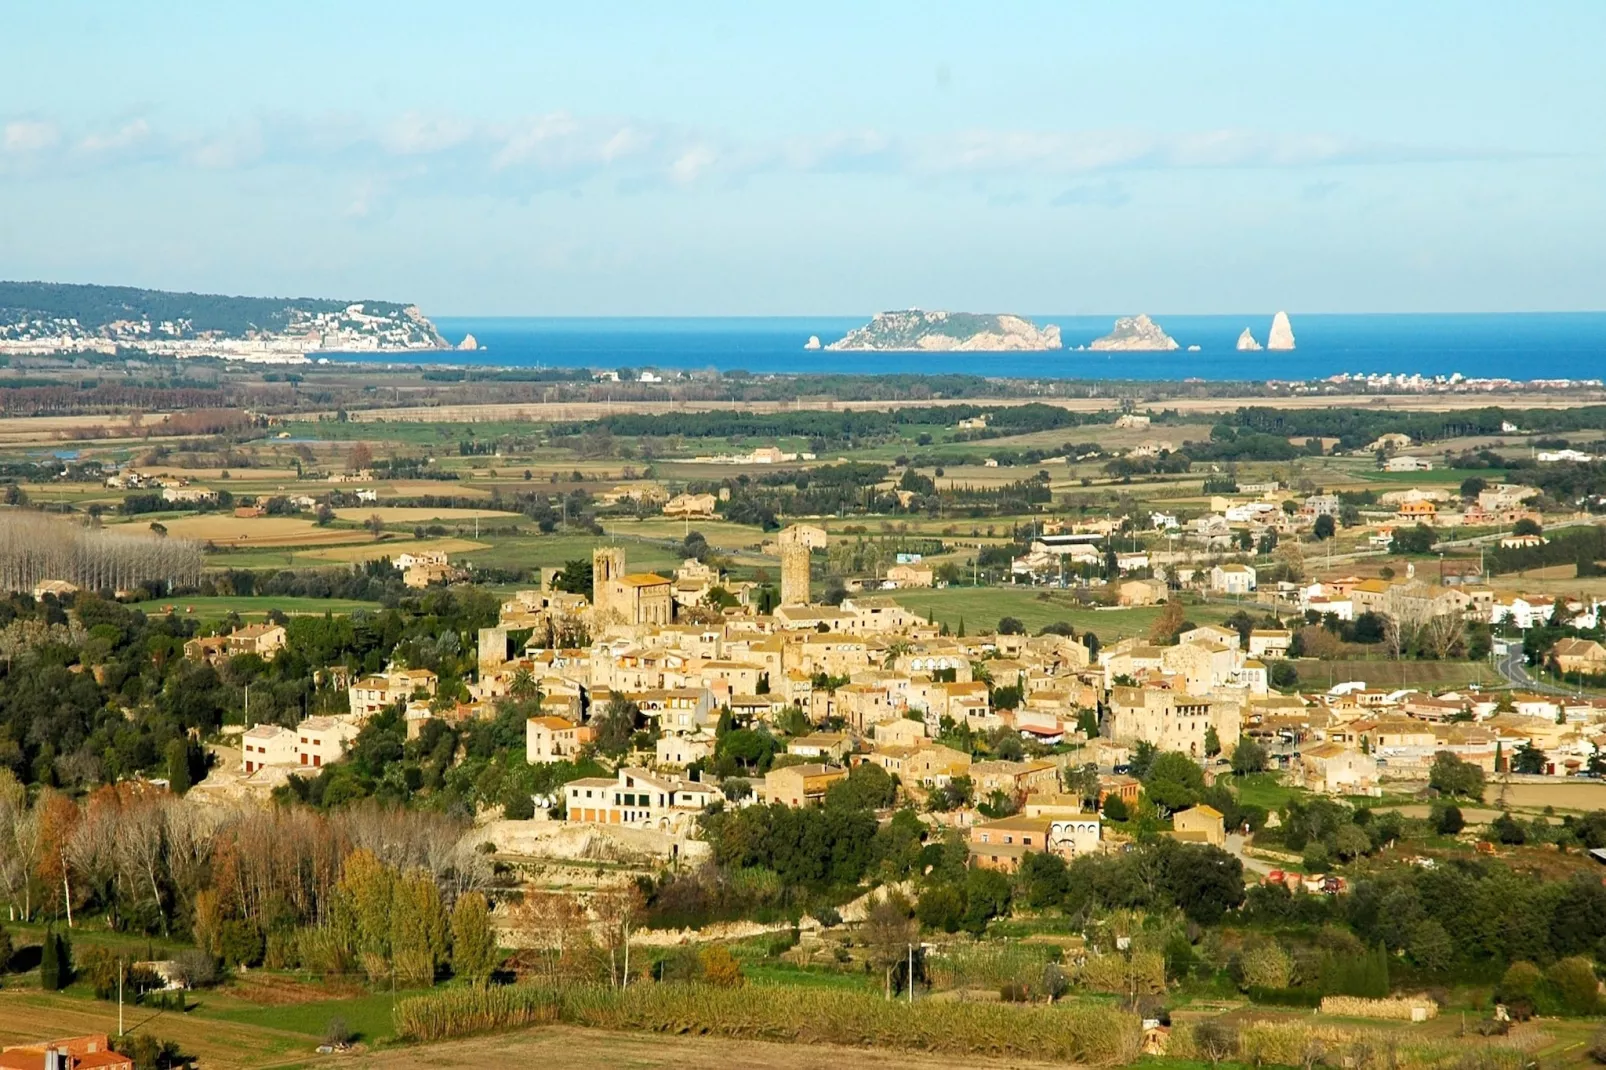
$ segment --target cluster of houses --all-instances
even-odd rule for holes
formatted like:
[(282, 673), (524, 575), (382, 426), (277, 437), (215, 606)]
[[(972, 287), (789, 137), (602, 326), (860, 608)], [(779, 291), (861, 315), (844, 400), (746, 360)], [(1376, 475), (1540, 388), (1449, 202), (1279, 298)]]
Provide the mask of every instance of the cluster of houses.
[[(975, 801), (1010, 816), (987, 821), (974, 806), (926, 816), (965, 829), (975, 864), (1011, 870), (1028, 850), (1052, 850), (1071, 858), (1106, 842), (1099, 813), (1065, 790), (1071, 770), (1097, 769), (1099, 804), (1112, 794), (1135, 803), (1139, 787), (1124, 770), (1139, 742), (1196, 759), (1210, 779), (1240, 737), (1257, 738), (1296, 784), (1314, 792), (1379, 795), (1384, 778), (1421, 779), (1438, 753), (1448, 751), (1489, 771), (1508, 769), (1517, 752), (1543, 751), (1542, 776), (1584, 773), (1606, 742), (1606, 701), (1463, 689), (1440, 694), (1340, 682), (1324, 692), (1282, 694), (1270, 687), (1269, 664), (1289, 656), (1292, 630), (1194, 626), (1166, 643), (1127, 638), (1092, 653), (1081, 640), (1059, 634), (954, 636), (888, 597), (858, 591), (835, 606), (810, 603), (806, 555), (826, 542), (824, 530), (797, 524), (776, 538), (783, 564), (781, 604), (760, 613), (753, 588), (692, 559), (669, 576), (628, 570), (622, 549), (597, 548), (590, 595), (557, 590), (549, 572), (539, 590), (519, 591), (503, 603), (497, 625), (481, 630), (469, 702), (437, 702), (434, 674), (400, 667), (350, 681), (348, 712), (307, 718), (293, 729), (259, 724), (244, 732), (243, 774), (314, 769), (339, 761), (365, 721), (381, 710), (402, 705), (411, 735), (429, 720), (489, 717), (505, 696), (540, 697), (526, 724), (526, 758), (534, 764), (574, 760), (596, 743), (598, 719), (619, 700), (638, 710), (651, 731), (610, 776), (570, 781), (558, 800), (566, 820), (687, 834), (710, 801), (814, 806), (858, 764), (879, 765), (916, 800), (966, 779)], [(1370, 612), (1405, 622), (1449, 617), (1530, 626), (1557, 615), (1574, 622), (1593, 621), (1596, 607), (1537, 598), (1503, 598), (1479, 587), (1349, 577), (1271, 592), (1258, 590), (1253, 566), (1229, 563), (1198, 571), (1199, 581), (1224, 594), (1273, 598), (1346, 621)], [(732, 787), (708, 775), (718, 744), (717, 727), (726, 713), (737, 727), (774, 725), (786, 748), (762, 776)], [(245, 653), (271, 658), (284, 644), (284, 628), (258, 625), (187, 644), (186, 656), (208, 660)], [(1570, 639), (1555, 648), (1558, 669), (1591, 675), (1606, 671), (1606, 646)], [(1020, 738), (1019, 760), (978, 760), (952, 742), (962, 732)], [(1222, 815), (1199, 806), (1176, 816), (1175, 836), (1220, 844)], [(1043, 545), (1068, 556), (1109, 536), (1109, 531), (1043, 530)], [(1151, 604), (1167, 597), (1165, 581), (1134, 577), (1119, 584), (1123, 604)], [(445, 559), (418, 555), (407, 570), (446, 569)]]

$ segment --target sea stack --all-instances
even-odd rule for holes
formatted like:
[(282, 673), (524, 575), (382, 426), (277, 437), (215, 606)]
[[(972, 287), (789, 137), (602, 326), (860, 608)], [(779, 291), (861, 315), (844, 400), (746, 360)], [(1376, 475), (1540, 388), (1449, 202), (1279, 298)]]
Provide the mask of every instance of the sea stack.
[(1246, 327), (1238, 338), (1236, 345), (1236, 349), (1240, 351), (1258, 351), (1263, 348), (1256, 340), (1253, 336), (1251, 329)]
[(1274, 317), (1268, 338), (1266, 348), (1270, 350), (1281, 350), (1286, 351), (1295, 349), (1295, 338), (1287, 312), (1279, 311)]
[(464, 338), (455, 348), (459, 351), (474, 351), (478, 349), (478, 344), (475, 336), (469, 333)]
[(811, 335), (808, 339), (803, 348), (809, 351), (822, 349), (821, 341), (818, 336)]

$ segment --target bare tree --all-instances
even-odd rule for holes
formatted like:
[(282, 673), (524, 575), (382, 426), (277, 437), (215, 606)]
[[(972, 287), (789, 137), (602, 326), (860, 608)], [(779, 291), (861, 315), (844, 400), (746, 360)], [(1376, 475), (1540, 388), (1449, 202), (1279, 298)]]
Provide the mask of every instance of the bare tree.
[(1420, 631), (1420, 636), (1425, 647), (1439, 659), (1445, 659), (1464, 641), (1466, 630), (1466, 622), (1462, 615), (1454, 613), (1442, 613), (1429, 618), (1423, 625)]
[(909, 902), (901, 893), (891, 892), (881, 898), (870, 908), (863, 926), (862, 934), (870, 951), (872, 962), (884, 972), (885, 996), (890, 999), (892, 995), (892, 977), (897, 966), (904, 961), (919, 936), (919, 924), (913, 917)]
[(607, 953), (611, 982), (617, 987), (628, 987), (630, 972), (629, 956), (631, 936), (641, 923), (644, 901), (640, 891), (632, 885), (594, 893), (590, 898), (589, 907), (596, 919), (602, 946)]
[(522, 944), (533, 953), (548, 983), (555, 985), (565, 979), (577, 954), (592, 942), (586, 914), (574, 896), (560, 892), (530, 892), (510, 913), (510, 921)]

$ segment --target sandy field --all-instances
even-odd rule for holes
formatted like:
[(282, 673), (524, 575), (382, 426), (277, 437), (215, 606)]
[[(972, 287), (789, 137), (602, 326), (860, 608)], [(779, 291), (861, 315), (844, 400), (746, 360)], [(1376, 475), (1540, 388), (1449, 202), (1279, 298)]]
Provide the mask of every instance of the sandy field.
[[(1502, 811), (1468, 806), (1459, 806), (1463, 817), (1469, 825), (1485, 824), (1499, 817)], [(1408, 805), (1390, 806), (1377, 808), (1377, 812), (1396, 812), (1407, 818), (1418, 819), (1425, 819), (1431, 816), (1432, 810), (1430, 805)]]
[(141, 475), (148, 477), (169, 477), (218, 483), (210, 489), (229, 489), (230, 482), (243, 483), (260, 483), (271, 482), (284, 484), (283, 489), (292, 494), (309, 492), (297, 486), (298, 474), (294, 468), (229, 468), (230, 480), (222, 480), (222, 473), (225, 469), (186, 468), (166, 466), (136, 468)]
[(377, 514), (385, 524), (402, 524), (480, 519), (521, 519), (522, 514), (494, 510), (467, 508), (439, 508), (384, 506), (335, 509), (336, 516), (345, 521), (364, 523)]
[(490, 548), (490, 544), (466, 539), (444, 538), (431, 540), (414, 540), (375, 542), (363, 545), (341, 546), (307, 551), (297, 556), (301, 558), (339, 562), (354, 562), (393, 558), (399, 554), (439, 551), (454, 555)]
[(1484, 800), (1486, 804), (1495, 804), (1500, 799), (1503, 789), (1508, 806), (1536, 810), (1551, 806), (1559, 810), (1589, 811), (1606, 808), (1606, 781), (1593, 781), (1572, 779), (1553, 783), (1513, 783), (1509, 785), (1490, 783), (1486, 786)]
[[(105, 414), (85, 414), (70, 416), (14, 417), (0, 418), (0, 444), (50, 443), (71, 439), (74, 433), (87, 428), (106, 428), (115, 434), (131, 435), (127, 415)], [(155, 426), (167, 418), (165, 413), (145, 413), (142, 419), (142, 426)]]
[[(373, 537), (367, 532), (319, 527), (310, 520), (288, 517), (266, 517), (242, 518), (229, 515), (208, 515), (163, 519), (160, 514), (149, 514), (149, 519), (164, 524), (170, 536), (214, 543), (218, 545), (278, 547), (329, 545), (369, 540)], [(142, 517), (129, 525), (145, 526), (146, 518)]]

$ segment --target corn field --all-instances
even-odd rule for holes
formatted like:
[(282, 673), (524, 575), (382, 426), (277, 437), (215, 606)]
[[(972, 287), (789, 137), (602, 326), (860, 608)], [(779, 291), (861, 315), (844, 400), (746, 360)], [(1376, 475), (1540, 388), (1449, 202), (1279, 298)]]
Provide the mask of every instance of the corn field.
[(1411, 1021), (1437, 1017), (1439, 1010), (1437, 1003), (1427, 996), (1375, 999), (1345, 996), (1326, 996), (1321, 1000), (1320, 1009), (1321, 1014), (1348, 1017), (1398, 1020)]
[(0, 591), (31, 591), (44, 580), (63, 580), (85, 590), (128, 590), (148, 581), (164, 581), (175, 586), (193, 586), (201, 579), (203, 556), (199, 545), (191, 541), (84, 527), (72, 522), (30, 512), (8, 510), (0, 511)]
[(1172, 1029), (1165, 1052), (1168, 1059), (1185, 1060), (1231, 1061), (1252, 1065), (1312, 1066), (1317, 1064), (1353, 1066), (1357, 1070), (1391, 1067), (1401, 1070), (1427, 1070), (1448, 1066), (1478, 1070), (1515, 1070), (1532, 1065), (1532, 1059), (1519, 1046), (1478, 1038), (1464, 1041), (1453, 1038), (1418, 1039), (1409, 1031), (1372, 1028), (1349, 1028), (1284, 1020), (1252, 1022), (1236, 1032), (1229, 1026), (1217, 1034), (1212, 1052), (1196, 1033), (1207, 1022), (1179, 1023)]
[(828, 991), (774, 986), (759, 991), (677, 983), (644, 983), (624, 990), (589, 986), (555, 989), (520, 986), (487, 990), (455, 989), (404, 1000), (396, 1010), (396, 1032), (402, 1040), (425, 1041), (552, 1021), (597, 1028), (711, 1036), (790, 1043), (888, 1048), (896, 1050), (1046, 1059), (1104, 1065), (1126, 1064), (1137, 1057), (1141, 1036), (1138, 1017), (1103, 1005), (1024, 1006), (998, 1003), (922, 1001), (910, 1005), (866, 993)]

